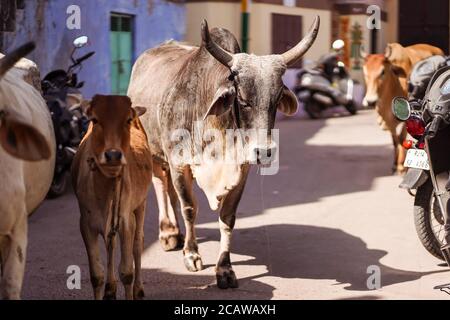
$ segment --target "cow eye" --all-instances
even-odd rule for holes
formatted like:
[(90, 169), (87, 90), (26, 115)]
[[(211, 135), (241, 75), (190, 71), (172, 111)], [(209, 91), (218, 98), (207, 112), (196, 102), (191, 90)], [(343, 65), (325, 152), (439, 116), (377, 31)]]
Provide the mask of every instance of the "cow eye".
[(98, 123), (98, 120), (96, 118), (92, 118), (91, 120), (94, 125)]
[(131, 118), (130, 117), (127, 121), (127, 124), (130, 125), (131, 125), (133, 119)]

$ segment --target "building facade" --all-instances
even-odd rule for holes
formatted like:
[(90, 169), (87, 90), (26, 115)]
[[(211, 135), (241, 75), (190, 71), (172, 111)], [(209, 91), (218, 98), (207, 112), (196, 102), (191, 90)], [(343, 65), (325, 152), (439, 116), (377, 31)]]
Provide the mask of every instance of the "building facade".
[[(73, 40), (78, 36), (87, 35), (90, 40), (88, 46), (79, 50), (76, 54), (80, 56), (90, 51), (96, 51), (95, 55), (84, 63), (78, 78), (86, 83), (83, 92), (88, 98), (97, 93), (126, 93), (132, 64), (137, 57), (147, 49), (155, 46), (168, 39), (183, 40), (185, 32), (185, 5), (178, 1), (152, 0), (0, 0), (0, 8), (2, 20), (1, 43), (1, 51), (7, 51), (27, 41), (34, 40), (38, 47), (29, 57), (37, 62), (43, 75), (55, 69), (65, 69), (69, 66)], [(80, 21), (79, 28), (71, 29), (76, 21), (77, 9), (71, 6), (75, 4), (79, 9)]]

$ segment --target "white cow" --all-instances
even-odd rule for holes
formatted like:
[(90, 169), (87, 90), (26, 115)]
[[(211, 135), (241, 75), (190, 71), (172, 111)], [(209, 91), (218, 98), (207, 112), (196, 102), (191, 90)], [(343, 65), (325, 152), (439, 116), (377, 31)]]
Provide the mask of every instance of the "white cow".
[(38, 206), (44, 199), (52, 181), (55, 158), (55, 141), (51, 117), (45, 102), (39, 92), (24, 79), (24, 71), (19, 68), (13, 67), (18, 60), (34, 49), (34, 44), (29, 43), (0, 59), (0, 263), (2, 271), (0, 285), (0, 295), (6, 299), (20, 299), (26, 257), (27, 237), (27, 218)]

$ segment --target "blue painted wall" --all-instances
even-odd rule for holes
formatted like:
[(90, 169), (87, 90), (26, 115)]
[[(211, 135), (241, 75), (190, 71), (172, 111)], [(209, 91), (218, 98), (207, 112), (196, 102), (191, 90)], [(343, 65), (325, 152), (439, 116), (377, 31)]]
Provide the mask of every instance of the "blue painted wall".
[[(110, 70), (111, 66), (109, 33), (110, 29), (110, 16), (111, 12), (134, 15), (134, 60), (147, 49), (155, 46), (168, 39), (183, 40), (185, 32), (185, 7), (183, 3), (178, 3), (162, 0), (26, 0), (26, 9), (17, 11), (17, 27), (16, 32), (8, 34), (4, 37), (4, 45), (7, 51), (31, 39), (37, 42), (37, 48), (30, 56), (40, 67), (42, 76), (52, 70), (59, 68), (66, 69), (70, 62), (69, 58), (73, 39), (81, 35), (87, 35), (90, 39), (90, 45), (77, 51), (77, 57), (91, 51), (96, 51), (96, 55), (83, 63), (84, 68), (79, 74), (79, 80), (86, 82), (83, 93), (86, 97), (91, 97), (97, 93), (107, 94), (111, 92)], [(81, 30), (69, 30), (66, 26), (66, 21), (68, 17), (66, 13), (67, 7), (74, 4), (81, 8)]]

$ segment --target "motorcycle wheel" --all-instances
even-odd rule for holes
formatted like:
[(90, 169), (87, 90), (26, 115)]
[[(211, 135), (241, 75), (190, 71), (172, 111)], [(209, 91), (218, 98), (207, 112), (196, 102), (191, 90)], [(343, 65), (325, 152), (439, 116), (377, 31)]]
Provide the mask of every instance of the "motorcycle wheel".
[(68, 177), (66, 173), (67, 172), (64, 172), (60, 174), (55, 176), (50, 187), (47, 197), (51, 199), (59, 197), (63, 195), (66, 191), (68, 183)]
[(306, 112), (311, 119), (317, 119), (321, 118), (322, 110), (321, 106), (320, 105), (317, 101), (311, 100), (307, 102), (305, 102), (304, 108)]
[(444, 218), (438, 204), (436, 197), (435, 197), (432, 183), (429, 178), (424, 184), (417, 189), (414, 204), (414, 222), (418, 236), (422, 244), (430, 254), (439, 259), (444, 261), (444, 258), (440, 249), (443, 243), (444, 237)]
[(345, 106), (346, 109), (351, 115), (355, 115), (357, 113), (357, 109), (355, 104), (353, 101), (351, 102)]

